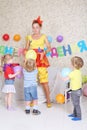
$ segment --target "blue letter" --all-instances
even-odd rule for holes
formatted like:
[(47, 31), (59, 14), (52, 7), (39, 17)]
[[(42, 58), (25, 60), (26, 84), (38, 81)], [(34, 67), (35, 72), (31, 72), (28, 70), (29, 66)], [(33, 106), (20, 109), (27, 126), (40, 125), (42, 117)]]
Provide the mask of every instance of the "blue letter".
[(7, 47), (6, 45), (5, 50), (5, 54), (11, 54), (12, 55), (14, 50), (15, 49), (11, 47)]
[(72, 51), (71, 53), (71, 48), (69, 44), (68, 47), (69, 48), (65, 48), (63, 45), (63, 50), (65, 57), (66, 55), (67, 51), (71, 56)]
[(80, 46), (80, 52), (87, 51), (87, 47), (85, 41), (83, 39), (81, 42), (80, 40), (77, 44), (79, 48)]

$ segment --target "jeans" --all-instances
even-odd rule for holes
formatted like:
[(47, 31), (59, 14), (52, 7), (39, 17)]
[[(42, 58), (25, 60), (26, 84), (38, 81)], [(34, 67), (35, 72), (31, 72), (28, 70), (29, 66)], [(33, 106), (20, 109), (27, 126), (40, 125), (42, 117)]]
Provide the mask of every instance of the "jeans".
[(80, 98), (82, 94), (82, 90), (80, 89), (78, 90), (74, 90), (76, 91), (72, 90), (71, 93), (72, 102), (74, 107), (73, 113), (75, 117), (81, 118), (81, 111), (80, 102)]
[(24, 93), (25, 101), (29, 101), (36, 100), (38, 99), (37, 92), (37, 86), (30, 86), (32, 87), (28, 87), (24, 88)]

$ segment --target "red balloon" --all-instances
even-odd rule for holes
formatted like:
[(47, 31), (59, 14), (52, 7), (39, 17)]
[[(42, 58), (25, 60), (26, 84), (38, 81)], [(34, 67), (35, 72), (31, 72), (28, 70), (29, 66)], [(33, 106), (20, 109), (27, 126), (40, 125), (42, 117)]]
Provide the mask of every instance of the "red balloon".
[(9, 35), (8, 34), (4, 34), (2, 38), (4, 39), (2, 40), (8, 41), (9, 39)]

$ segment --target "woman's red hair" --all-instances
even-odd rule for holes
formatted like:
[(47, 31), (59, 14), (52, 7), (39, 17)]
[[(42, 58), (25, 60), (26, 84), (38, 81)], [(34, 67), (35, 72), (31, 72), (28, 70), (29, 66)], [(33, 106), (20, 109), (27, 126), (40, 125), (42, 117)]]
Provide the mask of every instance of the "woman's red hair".
[(32, 25), (36, 23), (38, 23), (41, 28), (42, 26), (43, 21), (40, 19), (40, 15), (37, 19), (33, 20)]

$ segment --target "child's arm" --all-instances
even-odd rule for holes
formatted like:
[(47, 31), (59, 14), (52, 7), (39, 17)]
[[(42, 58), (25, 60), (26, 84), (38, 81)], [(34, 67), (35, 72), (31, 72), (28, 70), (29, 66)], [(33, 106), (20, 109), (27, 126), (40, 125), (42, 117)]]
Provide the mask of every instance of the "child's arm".
[(4, 71), (3, 70), (1, 65), (0, 68), (0, 72)]
[(70, 80), (69, 76), (65, 77), (63, 77), (61, 78), (65, 81)]
[(13, 78), (20, 74), (20, 71), (14, 74), (9, 74), (8, 76), (9, 78)]
[(0, 76), (2, 74), (3, 70), (2, 66), (0, 66)]

